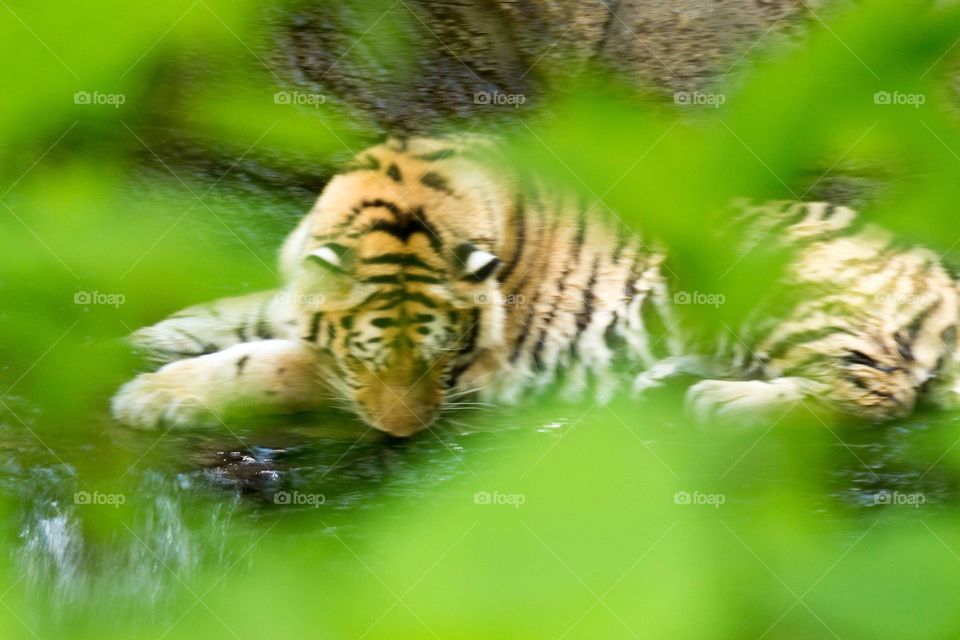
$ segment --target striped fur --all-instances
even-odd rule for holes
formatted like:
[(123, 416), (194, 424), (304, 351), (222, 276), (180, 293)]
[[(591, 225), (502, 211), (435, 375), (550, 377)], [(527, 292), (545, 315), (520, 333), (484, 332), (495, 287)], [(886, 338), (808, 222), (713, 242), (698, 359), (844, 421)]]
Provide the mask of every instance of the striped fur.
[(473, 395), (485, 401), (511, 402), (561, 381), (570, 397), (591, 390), (604, 399), (626, 375), (639, 393), (675, 373), (730, 372), (727, 380), (705, 380), (690, 389), (690, 403), (698, 413), (722, 414), (745, 409), (761, 415), (815, 395), (840, 410), (878, 420), (903, 415), (914, 406), (918, 390), (956, 366), (957, 289), (935, 255), (920, 249), (899, 250), (879, 229), (856, 229), (854, 211), (821, 203), (782, 203), (737, 209), (748, 240), (783, 243), (798, 251), (784, 286), (794, 304), (766, 315), (758, 308), (753, 344), (726, 362), (712, 362), (692, 351), (676, 317), (662, 253), (572, 196), (502, 170), (495, 145), (483, 140), (394, 139), (364, 152), (328, 185), (316, 204), (283, 245), (280, 262), (286, 285), (282, 289), (191, 308), (135, 335), (135, 342), (171, 363), (126, 385), (114, 400), (114, 415), (130, 425), (190, 424), (231, 412), (276, 412), (309, 409), (332, 402), (353, 411), (368, 425), (396, 436), (412, 435)]
[(742, 348), (735, 371), (761, 381), (780, 381), (777, 390), (741, 381), (699, 383), (691, 392), (692, 402), (700, 401), (709, 411), (738, 411), (747, 406), (776, 412), (798, 401), (815, 398), (837, 410), (876, 421), (905, 416), (913, 410), (922, 391), (932, 386), (934, 398), (953, 405), (957, 355), (958, 292), (955, 282), (942, 265), (940, 257), (927, 249), (898, 247), (889, 233), (873, 225), (864, 224), (852, 209), (820, 202), (806, 203), (785, 202), (741, 207), (741, 220), (754, 235), (750, 243), (764, 238), (794, 252), (776, 301), (756, 311), (750, 348)]

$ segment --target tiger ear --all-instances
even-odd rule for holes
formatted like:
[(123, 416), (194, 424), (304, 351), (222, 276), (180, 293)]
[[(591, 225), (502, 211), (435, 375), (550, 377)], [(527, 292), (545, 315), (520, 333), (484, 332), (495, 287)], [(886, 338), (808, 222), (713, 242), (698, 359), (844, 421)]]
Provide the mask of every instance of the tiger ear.
[(338, 273), (345, 273), (345, 256), (347, 252), (347, 248), (341, 245), (334, 243), (328, 243), (316, 249), (306, 256), (306, 260), (324, 267), (328, 270)]
[(485, 280), (492, 275), (500, 264), (500, 259), (493, 253), (480, 249), (467, 242), (458, 246), (454, 252), (459, 267), (463, 275), (463, 279), (478, 282)]

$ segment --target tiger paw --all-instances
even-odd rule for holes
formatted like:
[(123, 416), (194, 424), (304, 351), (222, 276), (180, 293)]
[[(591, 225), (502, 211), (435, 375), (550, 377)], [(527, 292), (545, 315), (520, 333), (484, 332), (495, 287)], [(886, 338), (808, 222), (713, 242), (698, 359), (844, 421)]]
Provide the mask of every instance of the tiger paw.
[(170, 382), (168, 377), (155, 373), (141, 375), (122, 387), (113, 398), (111, 402), (111, 413), (116, 420), (128, 426), (141, 429), (180, 428), (211, 423), (215, 418), (212, 412), (205, 406), (200, 397), (181, 386)]
[(800, 378), (780, 378), (770, 381), (740, 381), (704, 380), (692, 386), (687, 392), (686, 403), (688, 411), (700, 422), (706, 422), (713, 418), (726, 422), (734, 422), (750, 426), (777, 420), (798, 403), (811, 395), (815, 390), (810, 386), (817, 384)]

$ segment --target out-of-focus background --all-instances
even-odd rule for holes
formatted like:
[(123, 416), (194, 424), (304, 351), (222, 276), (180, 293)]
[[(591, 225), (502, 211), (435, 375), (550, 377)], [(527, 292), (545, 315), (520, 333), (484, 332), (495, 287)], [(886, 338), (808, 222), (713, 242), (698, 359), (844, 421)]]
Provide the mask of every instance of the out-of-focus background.
[(471, 411), (408, 442), (387, 441), (340, 413), (228, 423), (216, 431), (134, 432), (111, 423), (106, 406), (117, 386), (148, 366), (119, 341), (125, 334), (189, 304), (277, 285), (275, 251), (341, 161), (389, 133), (496, 132), (509, 139), (516, 162), (581, 193), (587, 205), (667, 244), (681, 287), (706, 304), (678, 304), (688, 321), (736, 342), (743, 317), (776, 283), (784, 257), (717, 241), (718, 211), (733, 198), (830, 199), (863, 207), (864, 215), (960, 264), (960, 152), (956, 84), (960, 10), (949, 2), (447, 1), (392, 0), (266, 4), (245, 1), (185, 0), (135, 6), (117, 1), (40, 3), (0, 0), (0, 434), (0, 637), (7, 638), (870, 638), (948, 638), (960, 635), (960, 425), (955, 414), (926, 410), (895, 424), (874, 427), (823, 421), (803, 408), (756, 430), (693, 426), (681, 410), (683, 389), (670, 387), (644, 398), (570, 404), (547, 394), (518, 407)]

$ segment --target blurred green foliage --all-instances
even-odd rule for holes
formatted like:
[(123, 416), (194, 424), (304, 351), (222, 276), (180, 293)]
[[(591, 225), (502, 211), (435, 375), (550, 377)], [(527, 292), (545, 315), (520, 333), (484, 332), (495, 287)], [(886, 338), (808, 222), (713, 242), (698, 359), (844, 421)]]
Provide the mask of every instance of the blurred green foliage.
[[(332, 451), (308, 488), (344, 499), (315, 509), (286, 510), (237, 497), (234, 489), (177, 489), (169, 496), (147, 482), (151, 468), (181, 484), (207, 442), (202, 437), (129, 433), (112, 425), (105, 410), (110, 393), (138, 367), (118, 338), (187, 304), (275, 284), (274, 250), (310, 202), (270, 193), (269, 213), (222, 175), (223, 184), (157, 160), (165, 130), (258, 162), (287, 156), (321, 175), (367, 141), (336, 99), (302, 109), (275, 102), (273, 93), (286, 90), (256, 53), (258, 9), (252, 2), (189, 1), (133, 6), (118, 2), (41, 4), (18, 2), (0, 5), (0, 59), (7, 90), (0, 106), (0, 384), (6, 533), (0, 569), (0, 637), (161, 638), (386, 637), (946, 638), (960, 633), (954, 597), (960, 588), (956, 419), (942, 414), (863, 434), (801, 414), (757, 434), (694, 430), (682, 420), (676, 389), (645, 403), (565, 405), (546, 397), (523, 408), (467, 415), (467, 432), (424, 436), (425, 444), (391, 449), (376, 441), (354, 445), (355, 427), (313, 430), (294, 422), (295, 446)], [(718, 110), (652, 103), (593, 72), (552, 101), (549, 115), (530, 114), (511, 140), (517, 160), (584, 194), (588, 202), (669, 245), (676, 269), (688, 289), (726, 294), (727, 305), (697, 310), (695, 321), (708, 328), (734, 327), (775, 282), (783, 257), (718, 244), (707, 231), (723, 224), (722, 206), (733, 197), (792, 198), (814, 191), (828, 171), (890, 176), (891, 189), (865, 213), (912, 240), (957, 255), (960, 142), (951, 83), (960, 13), (949, 4), (866, 1), (815, 27), (803, 45), (758, 63), (738, 87), (715, 87), (726, 99)], [(65, 561), (37, 579), (30, 545), (32, 527), (56, 527), (56, 516), (21, 523), (33, 504), (64, 505), (74, 490), (127, 495), (123, 507), (65, 505), (83, 528), (84, 549), (62, 548)], [(358, 452), (405, 459), (395, 477), (343, 478), (340, 465)], [(245, 446), (280, 438), (269, 425), (233, 425), (213, 449), (237, 435)], [(158, 505), (181, 515), (181, 525), (199, 532), (188, 549), (163, 547), (182, 533), (159, 516)], [(124, 573), (138, 569), (157, 581), (157, 593), (132, 599)], [(375, 51), (394, 51), (396, 74), (420, 44), (382, 39)], [(125, 95), (122, 106), (74, 104), (77, 91)], [(877, 505), (878, 490), (924, 495), (924, 505)], [(924, 95), (922, 106), (876, 103), (877, 92)], [(77, 304), (77, 294), (122, 295), (123, 304)], [(360, 508), (353, 496), (372, 487), (376, 509)], [(241, 505), (224, 526), (214, 526), (228, 503)], [(63, 492), (44, 493), (50, 468)], [(381, 30), (410, 15), (392, 12)]]

